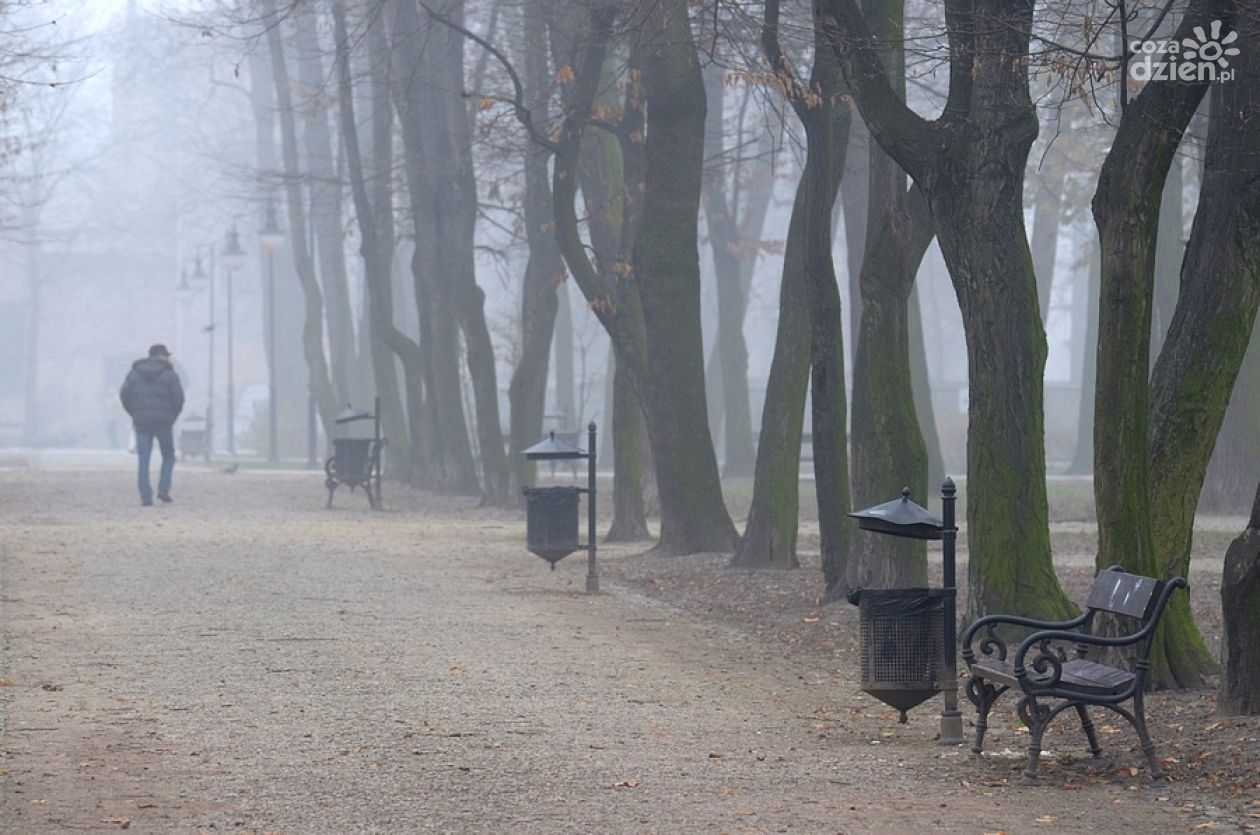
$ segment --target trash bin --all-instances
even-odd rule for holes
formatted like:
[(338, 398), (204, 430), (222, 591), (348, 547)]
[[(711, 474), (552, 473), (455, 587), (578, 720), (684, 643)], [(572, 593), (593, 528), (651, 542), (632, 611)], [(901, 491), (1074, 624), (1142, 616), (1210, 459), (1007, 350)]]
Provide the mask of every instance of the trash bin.
[(906, 712), (944, 689), (949, 675), (944, 647), (945, 617), (947, 600), (953, 596), (954, 589), (905, 588), (901, 589), (855, 589), (849, 593), (849, 601), (859, 607), (861, 674), (861, 690), (899, 710), (899, 722), (907, 722)]
[(553, 571), (556, 562), (579, 548), (578, 534), (579, 520), (579, 487), (561, 487), (525, 488), (527, 527), (527, 549), (551, 563)]

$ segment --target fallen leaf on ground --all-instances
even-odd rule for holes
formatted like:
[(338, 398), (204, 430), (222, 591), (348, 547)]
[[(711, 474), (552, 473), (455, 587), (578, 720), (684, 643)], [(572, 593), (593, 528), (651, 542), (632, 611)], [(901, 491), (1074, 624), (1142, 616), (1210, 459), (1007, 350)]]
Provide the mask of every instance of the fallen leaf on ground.
[(613, 787), (620, 788), (631, 788), (639, 786), (639, 781), (635, 780), (622, 780), (615, 783)]

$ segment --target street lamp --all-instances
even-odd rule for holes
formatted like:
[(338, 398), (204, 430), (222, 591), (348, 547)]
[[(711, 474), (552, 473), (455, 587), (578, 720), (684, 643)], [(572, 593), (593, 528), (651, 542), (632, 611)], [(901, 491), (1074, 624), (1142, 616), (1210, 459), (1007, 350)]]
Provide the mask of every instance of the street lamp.
[(261, 250), (267, 255), (266, 324), (268, 355), (269, 421), (269, 461), (273, 463), (278, 462), (277, 376), (276, 372), (275, 329), (275, 253), (284, 243), (285, 235), (278, 222), (273, 199), (268, 198), (264, 223), (259, 234)]
[(244, 266), (246, 255), (240, 244), (236, 225), (234, 223), (228, 232), (223, 252), (224, 263), (227, 269), (227, 312), (226, 316), (227, 336), (227, 440), (229, 453), (235, 457), (236, 451), (235, 411), (236, 407), (234, 385), (234, 326), (233, 303), (233, 281), (235, 272)]

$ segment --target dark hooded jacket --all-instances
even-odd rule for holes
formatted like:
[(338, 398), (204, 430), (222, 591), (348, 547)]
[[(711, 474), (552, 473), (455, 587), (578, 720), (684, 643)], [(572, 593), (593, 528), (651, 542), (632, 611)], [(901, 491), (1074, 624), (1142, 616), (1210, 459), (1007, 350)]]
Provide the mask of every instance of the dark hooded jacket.
[(124, 408), (132, 418), (134, 426), (139, 430), (152, 431), (171, 426), (179, 415), (184, 403), (184, 393), (178, 376), (168, 359), (156, 358), (143, 358), (134, 363), (120, 391), (120, 398)]

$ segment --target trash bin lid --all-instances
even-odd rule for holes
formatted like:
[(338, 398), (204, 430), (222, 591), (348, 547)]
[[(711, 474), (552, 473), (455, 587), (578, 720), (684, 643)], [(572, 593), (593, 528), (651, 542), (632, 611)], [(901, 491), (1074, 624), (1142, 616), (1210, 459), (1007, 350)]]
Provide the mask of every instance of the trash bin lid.
[(926, 509), (911, 500), (909, 488), (903, 488), (901, 497), (866, 509), (849, 513), (850, 517), (857, 519), (860, 528), (890, 535), (919, 539), (942, 539), (945, 523)]
[(526, 449), (521, 453), (531, 460), (564, 459), (571, 459), (585, 457), (585, 453), (579, 448), (561, 439), (557, 439), (553, 430), (548, 438)]

